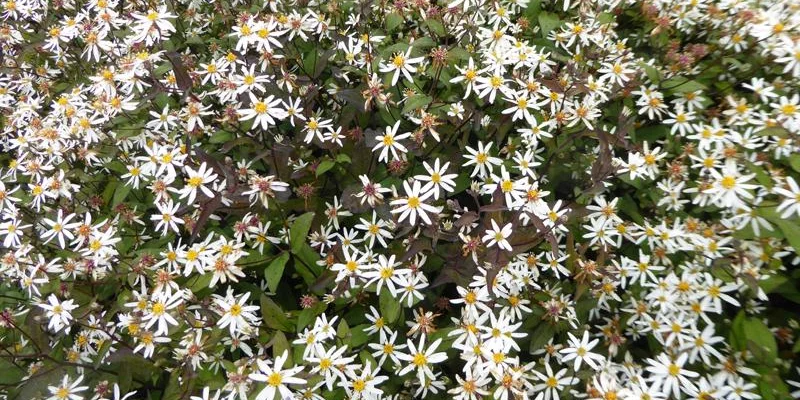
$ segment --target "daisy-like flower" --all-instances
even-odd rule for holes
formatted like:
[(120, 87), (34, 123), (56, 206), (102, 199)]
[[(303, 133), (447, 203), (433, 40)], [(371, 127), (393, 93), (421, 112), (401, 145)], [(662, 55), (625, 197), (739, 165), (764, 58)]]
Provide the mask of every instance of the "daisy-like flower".
[(344, 357), (343, 354), (347, 350), (347, 346), (338, 347), (334, 346), (329, 349), (324, 351), (318, 351), (316, 356), (309, 357), (305, 360), (316, 365), (310, 371), (311, 374), (321, 374), (324, 378), (324, 383), (329, 390), (332, 390), (334, 385), (337, 380), (341, 381), (345, 381), (344, 369), (353, 368), (348, 365), (353, 362), (353, 357)]
[(250, 292), (246, 292), (236, 300), (233, 295), (232, 289), (229, 289), (226, 297), (217, 296), (214, 300), (215, 304), (220, 307), (223, 313), (221, 317), (216, 324), (223, 329), (228, 326), (232, 336), (238, 330), (249, 329), (251, 325), (258, 323), (258, 316), (253, 312), (259, 310), (260, 306), (250, 306), (245, 304), (250, 295)]
[(343, 387), (349, 398), (353, 399), (374, 400), (382, 399), (383, 391), (377, 386), (388, 379), (389, 377), (377, 375), (371, 363), (367, 362), (361, 369), (360, 374), (356, 372), (358, 370), (353, 368), (346, 369), (348, 378), (338, 385)]
[(315, 116), (311, 116), (306, 122), (304, 129), (306, 135), (304, 139), (304, 143), (311, 143), (315, 135), (320, 141), (325, 142), (324, 132), (328, 132), (332, 130), (332, 119), (322, 119)]
[(56, 332), (60, 331), (63, 327), (66, 332), (69, 329), (72, 318), (73, 318), (70, 312), (79, 306), (71, 299), (60, 303), (58, 299), (53, 293), (48, 298), (48, 302), (46, 303), (39, 304), (39, 307), (46, 310), (46, 315), (49, 319), (48, 328)]
[(565, 367), (554, 374), (549, 363), (545, 362), (546, 375), (540, 372), (535, 370), (530, 371), (543, 383), (533, 386), (533, 390), (537, 392), (544, 391), (543, 399), (548, 400), (552, 399), (559, 400), (559, 392), (563, 390), (565, 386), (572, 385), (580, 381), (579, 379), (571, 375), (566, 377), (568, 371)]
[(388, 259), (385, 255), (381, 254), (378, 257), (378, 262), (372, 267), (374, 268), (364, 273), (363, 272), (363, 277), (368, 280), (366, 286), (370, 286), (372, 284), (377, 282), (376, 291), (379, 295), (384, 284), (385, 284), (392, 296), (397, 296), (397, 291), (393, 279), (396, 279), (397, 275), (403, 273), (400, 271), (409, 271), (405, 270), (398, 271), (397, 268), (401, 264), (395, 261), (395, 255), (391, 255)]
[(442, 339), (438, 339), (432, 343), (427, 349), (424, 348), (426, 335), (422, 333), (417, 347), (410, 338), (407, 343), (409, 353), (398, 353), (398, 358), (409, 363), (397, 373), (400, 376), (404, 375), (413, 370), (416, 370), (419, 381), (423, 385), (426, 381), (426, 377), (431, 380), (435, 378), (431, 368), (431, 364), (441, 363), (447, 359), (446, 353), (442, 352), (436, 353), (436, 350), (441, 343)]
[(793, 214), (797, 213), (800, 217), (800, 187), (792, 177), (787, 177), (786, 181), (788, 188), (776, 187), (772, 190), (777, 194), (784, 196), (785, 198), (777, 208), (776, 212), (782, 212), (781, 218), (788, 218)]
[(365, 234), (371, 248), (374, 244), (375, 240), (377, 239), (383, 247), (387, 247), (386, 239), (391, 239), (392, 235), (390, 231), (384, 228), (388, 227), (388, 224), (382, 219), (378, 217), (376, 212), (373, 209), (372, 220), (370, 221), (360, 217), (360, 224), (355, 225), (354, 228), (366, 231)]
[(180, 233), (178, 225), (184, 223), (183, 219), (176, 216), (176, 214), (181, 204), (173, 204), (173, 200), (169, 199), (165, 202), (155, 204), (160, 212), (151, 216), (151, 221), (158, 221), (158, 222), (155, 228), (156, 231), (161, 230), (161, 234), (165, 236), (170, 230), (178, 234)]
[(475, 66), (474, 61), (471, 56), (468, 61), (468, 65), (463, 68), (457, 66), (455, 67), (462, 75), (455, 77), (450, 80), (450, 83), (456, 83), (464, 81), (466, 82), (466, 89), (464, 99), (468, 97), (472, 91), (473, 85), (476, 81), (476, 78), (482, 73), (486, 70), (477, 70)]
[(447, 162), (440, 166), (440, 158), (435, 158), (433, 168), (427, 161), (423, 161), (423, 165), (427, 172), (427, 175), (418, 175), (413, 178), (418, 181), (426, 182), (422, 188), (422, 192), (433, 192), (434, 199), (438, 200), (440, 195), (440, 187), (446, 193), (454, 192), (456, 184), (454, 178), (458, 177), (458, 174), (446, 174), (447, 170), (451, 162)]
[(170, 112), (169, 105), (165, 105), (161, 113), (154, 111), (150, 111), (149, 115), (155, 118), (146, 124), (147, 128), (162, 132), (165, 132), (177, 126), (178, 118)]
[(354, 196), (360, 199), (361, 204), (363, 205), (365, 201), (372, 207), (376, 207), (376, 204), (381, 204), (384, 198), (383, 193), (387, 193), (392, 191), (391, 189), (382, 187), (380, 183), (373, 182), (365, 175), (360, 175), (359, 178), (362, 184), (362, 190)]
[(373, 149), (373, 153), (375, 151), (381, 150), (378, 161), (384, 161), (388, 160), (388, 154), (390, 150), (394, 159), (399, 159), (398, 152), (404, 153), (408, 150), (398, 141), (410, 137), (412, 133), (408, 132), (398, 135), (397, 132), (401, 121), (399, 119), (392, 127), (386, 126), (386, 131), (384, 135), (379, 135), (375, 138), (378, 142)]
[(428, 212), (436, 214), (440, 213), (440, 208), (425, 203), (424, 201), (433, 195), (433, 191), (423, 191), (420, 182), (415, 180), (412, 187), (406, 180), (403, 183), (405, 191), (407, 197), (391, 201), (391, 206), (400, 206), (391, 210), (392, 214), (401, 213), (397, 222), (402, 222), (408, 215), (411, 226), (416, 224), (417, 214), (427, 226), (432, 224), (431, 220), (427, 213)]
[(218, 175), (212, 172), (207, 166), (204, 161), (196, 171), (187, 166), (184, 167), (188, 176), (185, 186), (179, 191), (180, 199), (188, 198), (187, 201), (189, 204), (193, 203), (197, 195), (198, 189), (204, 193), (207, 197), (211, 198), (215, 197), (215, 193), (208, 187), (206, 185), (215, 181)]
[(464, 373), (464, 378), (457, 374), (456, 376), (457, 386), (455, 388), (448, 390), (448, 393), (454, 395), (453, 400), (478, 400), (484, 398), (489, 395), (489, 392), (484, 389), (491, 382), (486, 369), (479, 369), (465, 368)]
[(757, 185), (746, 183), (756, 176), (754, 174), (742, 175), (738, 170), (734, 162), (729, 162), (723, 168), (721, 172), (714, 169), (710, 170), (711, 175), (715, 182), (711, 189), (707, 190), (706, 193), (713, 194), (712, 201), (723, 207), (731, 207), (737, 209), (742, 209), (749, 210), (749, 206), (745, 203), (743, 199), (753, 199), (754, 195), (749, 191), (758, 187)]
[(491, 221), (492, 229), (487, 229), (486, 234), (482, 237), (482, 241), (489, 247), (496, 245), (500, 248), (508, 251), (512, 251), (512, 248), (507, 239), (512, 234), (512, 223), (505, 224), (502, 229), (499, 226), (493, 218)]
[(41, 222), (50, 227), (41, 238), (46, 239), (45, 244), (50, 242), (52, 239), (57, 238), (60, 246), (63, 250), (65, 247), (67, 242), (74, 238), (73, 229), (80, 225), (79, 223), (69, 223), (75, 216), (75, 214), (69, 214), (66, 216), (63, 215), (63, 210), (59, 209), (55, 220), (44, 218)]
[(178, 322), (175, 318), (170, 315), (169, 311), (175, 308), (183, 302), (183, 291), (179, 290), (170, 296), (163, 295), (155, 297), (149, 309), (141, 320), (148, 323), (144, 326), (147, 330), (154, 325), (158, 325), (155, 335), (159, 336), (168, 333), (170, 325), (177, 326)]
[(20, 220), (13, 218), (1, 224), (0, 225), (0, 236), (4, 236), (3, 245), (4, 247), (9, 248), (15, 247), (21, 245), (21, 239), (23, 236), (23, 230), (32, 226), (30, 224), (22, 225)]
[(502, 111), (502, 114), (509, 114), (513, 113), (512, 118), (512, 122), (523, 118), (527, 121), (531, 121), (532, 117), (530, 113), (530, 109), (534, 109), (538, 106), (534, 100), (529, 97), (530, 95), (527, 90), (522, 90), (515, 93), (509, 93), (509, 96), (505, 100), (511, 103), (512, 106)]
[(84, 399), (83, 395), (78, 394), (88, 389), (88, 386), (79, 386), (85, 377), (81, 375), (71, 383), (69, 375), (65, 375), (62, 379), (61, 384), (57, 386), (48, 386), (51, 395), (47, 400), (80, 400)]
[(401, 73), (408, 81), (413, 82), (413, 78), (411, 74), (418, 70), (412, 64), (417, 64), (424, 60), (424, 57), (411, 57), (411, 53), (412, 47), (409, 47), (405, 53), (396, 52), (388, 62), (381, 61), (380, 68), (380, 72), (385, 73), (390, 73), (394, 72), (391, 85), (394, 86), (396, 85)]
[(469, 160), (462, 165), (464, 166), (475, 165), (470, 177), (478, 176), (484, 178), (493, 172), (493, 166), (502, 164), (502, 160), (499, 158), (490, 156), (489, 151), (494, 143), (490, 142), (485, 145), (481, 142), (478, 142), (478, 149), (476, 150), (468, 146), (467, 145), (466, 150), (469, 154), (463, 156)]
[(139, 42), (145, 40), (148, 45), (152, 44), (154, 40), (167, 39), (170, 34), (176, 32), (175, 28), (168, 19), (173, 19), (177, 17), (175, 14), (168, 12), (166, 6), (162, 5), (156, 10), (150, 9), (147, 14), (133, 14), (132, 17), (140, 22), (134, 28), (134, 41)]
[(594, 353), (589, 352), (598, 344), (599, 339), (595, 339), (589, 342), (589, 332), (585, 330), (582, 337), (579, 341), (575, 336), (568, 332), (570, 347), (560, 350), (560, 353), (565, 354), (561, 361), (565, 363), (575, 359), (574, 370), (578, 371), (582, 362), (585, 361), (592, 369), (597, 370), (605, 360), (604, 356)]
[(649, 379), (656, 387), (660, 387), (665, 396), (669, 397), (672, 394), (679, 398), (681, 392), (685, 393), (690, 390), (696, 388), (691, 379), (697, 378), (700, 375), (696, 372), (688, 370), (683, 367), (688, 358), (689, 354), (684, 352), (679, 355), (677, 359), (673, 360), (666, 354), (662, 353), (654, 360), (649, 358), (647, 361), (650, 365), (645, 369), (652, 374)]
[(281, 107), (282, 101), (273, 95), (271, 95), (263, 99), (258, 99), (251, 91), (249, 94), (250, 104), (250, 108), (243, 109), (238, 111), (241, 116), (241, 120), (245, 121), (254, 119), (252, 129), (256, 128), (260, 126), (263, 130), (268, 130), (270, 126), (276, 125), (275, 119), (282, 120), (287, 117), (286, 111)]
[(288, 358), (288, 351), (284, 350), (283, 354), (276, 358), (272, 367), (264, 360), (260, 359), (256, 360), (258, 371), (247, 375), (252, 380), (266, 383), (266, 387), (256, 396), (255, 400), (272, 400), (276, 392), (280, 393), (281, 398), (294, 398), (294, 392), (286, 385), (302, 385), (306, 383), (305, 379), (295, 377), (299, 372), (303, 370), (302, 366), (285, 369), (281, 369)]

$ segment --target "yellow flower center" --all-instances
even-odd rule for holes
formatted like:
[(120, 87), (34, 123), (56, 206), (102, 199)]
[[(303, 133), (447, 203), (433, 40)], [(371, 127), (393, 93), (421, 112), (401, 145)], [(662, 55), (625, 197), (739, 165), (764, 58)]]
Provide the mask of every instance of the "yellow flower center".
[(736, 180), (734, 176), (727, 175), (726, 177), (725, 175), (721, 181), (721, 186), (726, 189), (729, 190), (734, 188), (736, 184)]
[(276, 387), (282, 384), (283, 378), (281, 374), (277, 372), (272, 372), (274, 373), (270, 374), (267, 380), (267, 384), (270, 386)]
[(263, 114), (267, 112), (268, 108), (266, 104), (262, 102), (256, 102), (254, 109), (258, 114)]

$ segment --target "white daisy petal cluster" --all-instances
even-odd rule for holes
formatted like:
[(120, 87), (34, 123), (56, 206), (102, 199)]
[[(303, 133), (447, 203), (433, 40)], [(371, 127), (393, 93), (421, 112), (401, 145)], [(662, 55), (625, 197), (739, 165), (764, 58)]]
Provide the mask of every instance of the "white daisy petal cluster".
[(800, 185), (800, 4), (791, 0), (421, 0), (241, 1), (0, 0), (0, 398), (64, 400), (184, 399), (217, 400), (327, 399), (586, 400), (740, 400), (800, 398)]

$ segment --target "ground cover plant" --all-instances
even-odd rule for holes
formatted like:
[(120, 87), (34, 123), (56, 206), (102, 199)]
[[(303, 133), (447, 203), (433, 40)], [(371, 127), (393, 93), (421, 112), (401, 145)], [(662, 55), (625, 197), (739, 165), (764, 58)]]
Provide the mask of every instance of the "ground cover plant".
[(790, 0), (423, 0), (241, 1), (3, 0), (0, 9), (0, 399), (533, 399), (537, 400), (784, 399), (800, 397), (798, 318), (800, 268), (800, 3)]

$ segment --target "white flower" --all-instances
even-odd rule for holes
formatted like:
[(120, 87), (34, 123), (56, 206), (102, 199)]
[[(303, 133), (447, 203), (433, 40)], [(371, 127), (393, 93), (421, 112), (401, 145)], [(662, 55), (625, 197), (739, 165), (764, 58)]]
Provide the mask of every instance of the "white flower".
[(46, 310), (46, 315), (50, 320), (48, 328), (57, 332), (63, 328), (66, 332), (69, 328), (72, 317), (70, 311), (79, 307), (77, 306), (72, 299), (61, 302), (58, 299), (53, 293), (48, 298), (48, 303), (39, 304), (40, 307)]
[(410, 132), (397, 135), (397, 131), (400, 124), (400, 119), (391, 127), (387, 126), (386, 131), (384, 135), (379, 135), (375, 138), (378, 142), (373, 149), (373, 151), (381, 150), (378, 161), (384, 161), (388, 160), (388, 153), (390, 150), (394, 159), (399, 159), (398, 152), (404, 153), (408, 150), (403, 145), (399, 143), (399, 140), (407, 138), (411, 136)]
[(275, 359), (273, 368), (265, 361), (261, 359), (256, 360), (258, 372), (249, 374), (249, 378), (255, 381), (266, 382), (266, 387), (256, 396), (255, 400), (272, 400), (277, 390), (280, 394), (281, 398), (294, 398), (294, 393), (288, 388), (287, 384), (300, 385), (305, 384), (307, 380), (295, 377), (296, 374), (303, 370), (303, 366), (286, 369), (281, 369), (288, 358), (288, 351), (284, 350), (283, 354)]
[(800, 188), (796, 182), (792, 177), (787, 177), (786, 182), (790, 190), (780, 187), (776, 187), (772, 190), (777, 194), (784, 196), (785, 198), (777, 208), (776, 212), (782, 212), (781, 217), (785, 219), (790, 217), (796, 213), (800, 217)]
[(416, 369), (419, 382), (423, 385), (426, 381), (426, 377), (429, 379), (435, 379), (431, 368), (431, 364), (441, 363), (447, 359), (446, 353), (442, 352), (437, 353), (435, 352), (443, 339), (438, 339), (431, 344), (426, 351), (424, 347), (426, 335), (422, 334), (420, 338), (419, 345), (415, 346), (412, 340), (408, 339), (407, 345), (409, 350), (409, 354), (401, 353), (398, 354), (398, 358), (403, 361), (407, 361), (408, 365), (406, 366), (397, 373), (400, 376), (404, 375), (412, 370)]
[(427, 161), (423, 161), (423, 165), (428, 173), (427, 175), (418, 175), (414, 177), (415, 180), (427, 182), (422, 188), (422, 192), (433, 192), (434, 199), (438, 200), (440, 195), (440, 188), (444, 190), (447, 193), (454, 192), (456, 183), (453, 179), (458, 177), (458, 174), (446, 174), (448, 168), (451, 162), (447, 162), (440, 166), (440, 158), (435, 158), (433, 168)]
[(215, 181), (218, 175), (212, 172), (207, 166), (204, 161), (196, 171), (189, 167), (188, 166), (184, 167), (188, 176), (185, 186), (179, 191), (181, 200), (188, 197), (187, 202), (190, 204), (194, 202), (198, 189), (202, 191), (207, 197), (211, 198), (215, 197), (215, 193), (208, 187), (206, 185)]
[(468, 146), (465, 148), (469, 155), (462, 155), (469, 160), (462, 165), (464, 166), (475, 165), (470, 177), (478, 176), (483, 178), (492, 173), (493, 169), (493, 165), (498, 165), (502, 164), (502, 160), (499, 158), (490, 156), (489, 151), (493, 143), (489, 142), (485, 146), (482, 142), (478, 142), (478, 149), (475, 150)]
[(50, 227), (41, 238), (46, 239), (45, 244), (50, 242), (54, 238), (58, 237), (59, 246), (63, 249), (65, 248), (66, 242), (73, 239), (74, 235), (71, 231), (79, 225), (79, 223), (69, 223), (75, 216), (75, 214), (69, 214), (65, 217), (63, 214), (63, 210), (59, 209), (56, 220), (44, 218), (43, 223)]
[(133, 40), (137, 42), (145, 40), (148, 46), (152, 44), (156, 40), (163, 38), (168, 38), (170, 34), (176, 31), (174, 26), (166, 19), (175, 19), (177, 15), (167, 12), (166, 6), (162, 5), (156, 10), (150, 9), (146, 15), (140, 14), (132, 14), (133, 18), (140, 22), (133, 27), (135, 32)]
[(425, 59), (422, 57), (410, 58), (412, 48), (410, 46), (405, 53), (398, 52), (393, 55), (389, 63), (380, 62), (380, 72), (385, 73), (389, 73), (394, 72), (392, 79), (392, 86), (396, 85), (400, 75), (402, 73), (407, 80), (413, 82), (413, 78), (411, 74), (416, 72), (418, 70), (412, 65), (418, 63)]
[(686, 353), (681, 353), (676, 360), (671, 360), (668, 355), (662, 353), (654, 360), (649, 358), (647, 361), (650, 365), (645, 369), (652, 374), (649, 379), (656, 387), (660, 387), (666, 397), (674, 393), (676, 397), (680, 397), (680, 393), (695, 388), (691, 380), (700, 376), (697, 372), (684, 369), (683, 367), (689, 355)]
[(77, 393), (87, 390), (89, 386), (79, 386), (85, 376), (81, 375), (73, 382), (69, 382), (70, 378), (69, 375), (65, 375), (62, 380), (61, 385), (57, 386), (48, 386), (51, 396), (47, 400), (81, 400), (85, 398)]
[(273, 95), (271, 95), (263, 99), (259, 99), (251, 92), (249, 93), (250, 103), (250, 108), (243, 109), (238, 111), (243, 122), (254, 118), (252, 129), (256, 128), (260, 126), (264, 130), (268, 130), (270, 126), (276, 125), (275, 119), (282, 120), (287, 117), (286, 111), (281, 108), (282, 101)]
[(582, 362), (585, 361), (592, 369), (597, 370), (605, 360), (604, 356), (594, 353), (589, 352), (598, 344), (599, 339), (595, 339), (590, 342), (589, 339), (589, 332), (585, 330), (582, 339), (578, 340), (572, 333), (568, 332), (570, 348), (561, 349), (559, 353), (566, 354), (561, 361), (565, 363), (574, 359), (575, 361), (574, 370), (578, 371)]
[(148, 329), (157, 323), (157, 329), (155, 335), (167, 334), (169, 330), (169, 325), (178, 326), (178, 321), (170, 315), (169, 311), (175, 308), (183, 302), (183, 292), (180, 290), (170, 296), (162, 295), (154, 298), (149, 310), (142, 319), (143, 322), (148, 321), (144, 328)]
[(245, 292), (237, 301), (232, 294), (232, 290), (229, 290), (226, 297), (217, 296), (214, 300), (215, 304), (221, 308), (223, 312), (222, 317), (218, 320), (217, 325), (223, 329), (228, 326), (232, 336), (235, 331), (250, 327), (250, 325), (258, 322), (258, 317), (252, 312), (259, 310), (260, 306), (247, 306), (246, 302), (250, 295), (250, 292)]
[(161, 234), (165, 236), (171, 230), (177, 234), (181, 233), (179, 231), (178, 224), (184, 224), (183, 220), (175, 215), (180, 207), (180, 204), (173, 204), (173, 200), (169, 199), (165, 202), (157, 203), (156, 205), (160, 213), (151, 216), (151, 221), (159, 221), (154, 230), (162, 230)]
[(407, 180), (403, 182), (404, 187), (407, 197), (391, 201), (391, 206), (400, 206), (391, 210), (392, 214), (401, 213), (397, 222), (401, 222), (408, 216), (411, 225), (415, 225), (417, 215), (428, 225), (432, 224), (431, 220), (426, 212), (438, 214), (441, 210), (437, 207), (424, 203), (433, 193), (432, 191), (423, 192), (420, 182), (415, 180), (411, 187)]
[(487, 248), (496, 245), (500, 248), (508, 251), (512, 251), (512, 248), (507, 239), (512, 234), (512, 223), (505, 224), (501, 230), (496, 221), (492, 218), (491, 222), (493, 229), (486, 229), (486, 234), (482, 238), (482, 242), (487, 243), (488, 241)]

